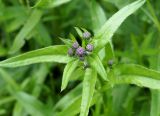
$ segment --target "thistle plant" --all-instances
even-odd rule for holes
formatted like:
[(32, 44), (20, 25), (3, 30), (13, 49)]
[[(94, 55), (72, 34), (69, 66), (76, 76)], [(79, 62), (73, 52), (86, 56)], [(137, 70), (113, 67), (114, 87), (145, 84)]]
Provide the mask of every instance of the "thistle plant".
[[(159, 98), (160, 80), (160, 72), (154, 67), (159, 67), (159, 52), (153, 52), (157, 54), (144, 61), (153, 65), (147, 68), (142, 65), (143, 63), (143, 59), (152, 54), (145, 51), (151, 43), (151, 39), (153, 34), (149, 35), (148, 39), (142, 42), (141, 49), (139, 49), (138, 45), (135, 41), (137, 37), (132, 36), (133, 50), (137, 51), (132, 53), (128, 51), (125, 53), (114, 50), (114, 45), (112, 41), (112, 37), (120, 26), (125, 20), (129, 16), (141, 7), (145, 2), (145, 0), (137, 0), (121, 9), (110, 18), (107, 21), (102, 7), (95, 1), (90, 1), (91, 3), (92, 26), (88, 25), (89, 29), (88, 30), (83, 27), (74, 27), (79, 37), (70, 34), (67, 38), (60, 38), (64, 43), (64, 45), (51, 45), (52, 42), (48, 42), (47, 40), (52, 40), (42, 22), (43, 21), (48, 21), (53, 16), (45, 17), (45, 16), (54, 12), (48, 12), (48, 9), (57, 7), (63, 3), (71, 2), (69, 5), (75, 5), (75, 3), (68, 0), (61, 2), (49, 0), (45, 0), (49, 2), (39, 1), (33, 6), (34, 10), (25, 24), (16, 37), (11, 48), (7, 52), (5, 57), (10, 57), (7, 59), (0, 61), (0, 76), (4, 81), (2, 85), (6, 84), (7, 95), (12, 95), (0, 103), (0, 105), (6, 103), (16, 100), (14, 105), (10, 105), (14, 107), (13, 114), (16, 116), (30, 115), (35, 116), (73, 116), (78, 114), (81, 116), (86, 116), (90, 114), (96, 116), (106, 115), (113, 116), (128, 116), (133, 114), (133, 112), (137, 112), (141, 115), (148, 114), (146, 105), (151, 103), (146, 102), (140, 107), (144, 110), (140, 111), (133, 105), (144, 103), (142, 102), (149, 99), (144, 95), (144, 91), (140, 94), (137, 100), (138, 93), (142, 91), (141, 87), (150, 88), (152, 95), (151, 112), (152, 116), (158, 116), (159, 112), (159, 107), (156, 103), (154, 107), (155, 101), (160, 102)], [(59, 90), (58, 97), (51, 101), (55, 94), (45, 94), (45, 92), (52, 93), (54, 88), (56, 91), (58, 81), (53, 81), (51, 70), (55, 65), (55, 63), (61, 63), (66, 64), (63, 71), (61, 87), (58, 84), (58, 88), (62, 88)], [(47, 42), (45, 43), (46, 47), (31, 51), (21, 54), (21, 49), (25, 44), (25, 40), (30, 44), (33, 34), (36, 39), (36, 41), (41, 48), (44, 44), (45, 37)], [(5, 33), (21, 25), (14, 26), (17, 20), (12, 23), (10, 30), (5, 29), (4, 33), (4, 37), (11, 36)], [(19, 86), (18, 82), (25, 78), (18, 79), (19, 75), (22, 77), (29, 73), (31, 74)], [(125, 56), (128, 52), (130, 58), (129, 61), (136, 60), (131, 63), (126, 63)], [(14, 12), (5, 18), (0, 18), (0, 21), (5, 20), (13, 16)], [(157, 19), (155, 14), (153, 20), (158, 28), (159, 28)], [(70, 23), (65, 22), (64, 24), (59, 26), (59, 28), (63, 28)], [(67, 92), (63, 97), (59, 99), (59, 95), (63, 95), (63, 91)], [(41, 11), (48, 6), (47, 12), (43, 12)], [(41, 19), (43, 13), (47, 13), (44, 16), (42, 21), (38, 21)], [(66, 16), (70, 16), (70, 14), (61, 16), (66, 20)], [(50, 77), (51, 82), (44, 83)], [(1, 7), (5, 10), (5, 5), (0, 4)], [(59, 13), (65, 13), (58, 8), (55, 10), (60, 10)], [(150, 5), (148, 0), (148, 8), (152, 9)], [(9, 47), (13, 42), (7, 42)], [(17, 68), (22, 66), (26, 68), (25, 69)], [(28, 26), (33, 21), (34, 25)], [(36, 29), (31, 34), (28, 32), (32, 32), (32, 29)], [(44, 103), (37, 98), (43, 99)], [(68, 12), (73, 8), (65, 10)], [(46, 84), (51, 85), (50, 89)], [(71, 19), (74, 20), (71, 24), (78, 20)], [(141, 28), (138, 24), (136, 28)], [(29, 67), (24, 66), (34, 64)], [(57, 18), (53, 17), (58, 23)], [(37, 63), (42, 63), (44, 64), (37, 65)], [(8, 70), (4, 68), (13, 68)], [(156, 58), (157, 62), (153, 63)], [(65, 65), (61, 65), (61, 69)], [(10, 70), (10, 74), (6, 72)], [(131, 84), (134, 89), (129, 86)], [(19, 71), (15, 72), (16, 68)], [(42, 94), (43, 97), (38, 97)], [(153, 9), (151, 13), (153, 16)], [(5, 27), (7, 22), (4, 23)], [(138, 52), (141, 51), (142, 55)], [(45, 96), (47, 99), (42, 98)], [(81, 40), (79, 42), (77, 38)], [(6, 95), (5, 91), (3, 95)], [(152, 49), (148, 51), (153, 51)], [(121, 8), (121, 6), (117, 7)], [(1, 115), (1, 108), (0, 113)]]
[[(90, 53), (91, 55), (91, 53), (93, 50), (93, 45), (88, 42), (92, 42), (91, 41), (90, 39), (91, 35), (87, 30), (87, 32), (83, 32), (83, 35), (81, 39), (82, 41), (82, 43), (84, 43), (83, 47), (80, 45), (79, 44), (77, 41), (75, 41), (72, 43), (70, 43), (71, 46), (68, 50), (68, 55), (71, 57), (75, 57), (79, 59), (81, 61), (85, 61), (86, 63), (85, 64), (84, 62), (84, 67), (86, 67), (86, 64), (87, 63), (88, 64), (86, 59), (85, 57), (87, 57)], [(87, 39), (87, 40), (84, 39), (88, 38)], [(88, 66), (87, 64), (87, 68)]]

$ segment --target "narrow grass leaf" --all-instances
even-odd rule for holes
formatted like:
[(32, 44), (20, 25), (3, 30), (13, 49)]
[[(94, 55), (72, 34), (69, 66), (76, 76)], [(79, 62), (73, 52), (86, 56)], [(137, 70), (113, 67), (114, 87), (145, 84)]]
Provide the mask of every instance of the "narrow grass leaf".
[(107, 75), (107, 74), (103, 65), (101, 61), (97, 55), (93, 54), (89, 57), (88, 56), (88, 60), (91, 66), (91, 68), (92, 66), (94, 70), (95, 69), (102, 78), (104, 80), (108, 80)]
[(3, 79), (6, 83), (7, 85), (13, 88), (13, 91), (19, 90), (20, 89), (19, 85), (15, 82), (13, 78), (11, 78), (9, 74), (7, 73), (9, 72), (7, 72), (3, 69), (0, 68), (0, 77), (3, 78)]
[(136, 1), (126, 6), (120, 10), (109, 19), (106, 22), (97, 33), (95, 36), (95, 40), (94, 40), (97, 51), (98, 51), (102, 48), (104, 47), (107, 42), (111, 41), (111, 38), (115, 32), (126, 18), (130, 15), (132, 14), (145, 3), (145, 0), (139, 0), (137, 1)]
[(45, 62), (54, 62), (65, 63), (69, 62), (72, 58), (68, 57), (67, 54), (67, 48), (68, 50), (67, 46), (63, 45), (57, 45), (55, 46), (51, 46), (36, 50), (32, 51), (19, 55), (15, 57), (10, 58), (6, 60), (0, 62), (0, 67), (17, 67), (31, 64)]
[(160, 110), (159, 112), (160, 106), (160, 90), (151, 90), (151, 109), (150, 116), (159, 116), (160, 114)]
[(115, 81), (112, 81), (116, 84), (134, 84), (140, 87), (146, 87), (152, 89), (160, 89), (160, 80), (158, 80), (151, 78), (143, 76), (131, 75), (121, 75), (123, 76), (114, 77), (116, 78)]
[(26, 37), (32, 30), (37, 24), (39, 21), (42, 15), (42, 11), (35, 9), (31, 14), (31, 15), (28, 19), (26, 23), (17, 35), (10, 50), (10, 52), (11, 54), (17, 52), (25, 43), (25, 39)]
[(46, 8), (50, 8), (57, 7), (61, 5), (71, 1), (72, 0), (39, 0), (34, 7), (39, 7)]
[(10, 102), (13, 102), (15, 100), (14, 97), (10, 96), (9, 97), (1, 98), (0, 102), (0, 106)]
[(38, 23), (34, 30), (36, 31), (36, 34), (33, 34), (34, 37), (37, 42), (37, 44), (40, 44), (42, 46), (50, 46), (52, 43), (52, 39), (46, 27), (43, 23), (40, 22), (39, 25)]
[(16, 92), (11, 94), (13, 94), (13, 95), (21, 105), (22, 106), (23, 106), (28, 113), (32, 115), (45, 116), (47, 115), (47, 110), (44, 109), (46, 109), (44, 105), (45, 104), (43, 104), (38, 100), (34, 97), (24, 92)]
[(119, 69), (114, 69), (114, 73), (115, 77), (113, 77), (111, 82), (115, 82), (119, 84), (125, 83), (128, 84), (134, 84), (141, 87), (147, 87), (153, 89), (160, 89), (160, 72), (150, 69), (144, 67), (139, 65), (131, 64), (124, 64), (122, 65), (118, 65), (120, 66), (115, 67)]
[(13, 116), (22, 116), (27, 113), (25, 112), (24, 111), (24, 107), (17, 101), (14, 106), (12, 113)]
[(87, 116), (89, 111), (89, 109), (92, 99), (95, 89), (96, 80), (97, 76), (96, 72), (97, 74), (97, 72), (92, 69), (89, 68), (87, 69), (86, 70), (83, 83), (82, 99), (81, 106), (80, 116)]
[[(151, 90), (151, 103), (150, 112), (150, 116), (159, 116), (160, 114), (160, 109), (159, 111), (160, 107), (160, 90), (155, 90), (151, 89), (150, 92)], [(160, 66), (159, 68), (160, 64), (160, 53), (158, 53), (156, 57), (153, 57), (157, 60), (153, 60), (152, 58), (152, 62), (149, 64), (151, 64), (150, 67), (159, 71), (160, 71)], [(150, 42), (145, 42), (148, 43), (148, 46)]]
[(99, 3), (94, 0), (91, 1), (90, 9), (92, 22), (92, 26), (95, 32), (97, 32), (101, 26), (105, 23), (106, 19), (105, 13), (101, 6), (98, 4)]
[(151, 78), (160, 80), (160, 72), (155, 70), (146, 68), (142, 66), (134, 64), (123, 64), (116, 67), (120, 69), (118, 70), (121, 71), (121, 75), (132, 75), (143, 76)]
[(1, 69), (0, 70), (0, 74), (2, 78), (3, 76), (3, 78), (7, 84), (7, 88), (8, 90), (13, 96), (16, 100), (20, 102), (20, 103), (25, 109), (29, 113), (33, 115), (45, 116), (47, 114), (46, 110), (43, 109), (45, 108), (44, 105), (42, 103), (32, 96), (29, 95), (25, 93), (20, 91), (20, 88), (16, 83), (5, 70)]
[(79, 61), (80, 60), (74, 60), (72, 61), (71, 61), (65, 66), (62, 79), (61, 91), (62, 91), (66, 88), (68, 83), (70, 79), (70, 77), (78, 65)]

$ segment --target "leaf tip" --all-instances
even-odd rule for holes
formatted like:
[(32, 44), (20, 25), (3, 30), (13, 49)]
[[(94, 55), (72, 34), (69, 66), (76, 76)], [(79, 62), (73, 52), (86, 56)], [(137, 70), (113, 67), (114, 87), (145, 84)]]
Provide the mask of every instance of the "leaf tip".
[(62, 90), (59, 92), (63, 92), (65, 88), (64, 87), (60, 89)]

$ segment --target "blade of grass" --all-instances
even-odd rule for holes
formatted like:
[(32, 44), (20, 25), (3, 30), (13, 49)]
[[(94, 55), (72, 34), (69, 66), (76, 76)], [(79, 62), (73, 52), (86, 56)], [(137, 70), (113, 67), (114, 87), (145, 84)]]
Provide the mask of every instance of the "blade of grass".
[(32, 30), (37, 24), (39, 21), (42, 15), (42, 11), (35, 9), (31, 14), (31, 15), (28, 19), (24, 26), (23, 27), (17, 35), (14, 41), (9, 53), (12, 54), (18, 51), (25, 43), (25, 39), (26, 37)]
[(63, 4), (70, 2), (72, 0), (40, 0), (35, 4), (36, 5), (32, 7), (37, 7), (48, 8), (52, 8), (57, 7)]

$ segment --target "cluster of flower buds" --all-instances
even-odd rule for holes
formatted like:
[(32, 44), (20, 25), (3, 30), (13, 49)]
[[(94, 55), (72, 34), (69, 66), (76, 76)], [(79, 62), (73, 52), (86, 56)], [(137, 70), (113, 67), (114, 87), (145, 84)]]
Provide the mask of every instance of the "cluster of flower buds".
[[(76, 41), (72, 44), (71, 48), (68, 49), (68, 55), (72, 57), (77, 57), (80, 59), (78, 60), (84, 61), (85, 60), (85, 56), (86, 56), (92, 52), (94, 48), (94, 47), (89, 41), (90, 37), (91, 39), (91, 34), (88, 32), (84, 32), (83, 35), (82, 34), (84, 40), (88, 42), (86, 42), (87, 44), (86, 43), (85, 47), (80, 46), (78, 42)], [(85, 63), (86, 65), (86, 62)]]

